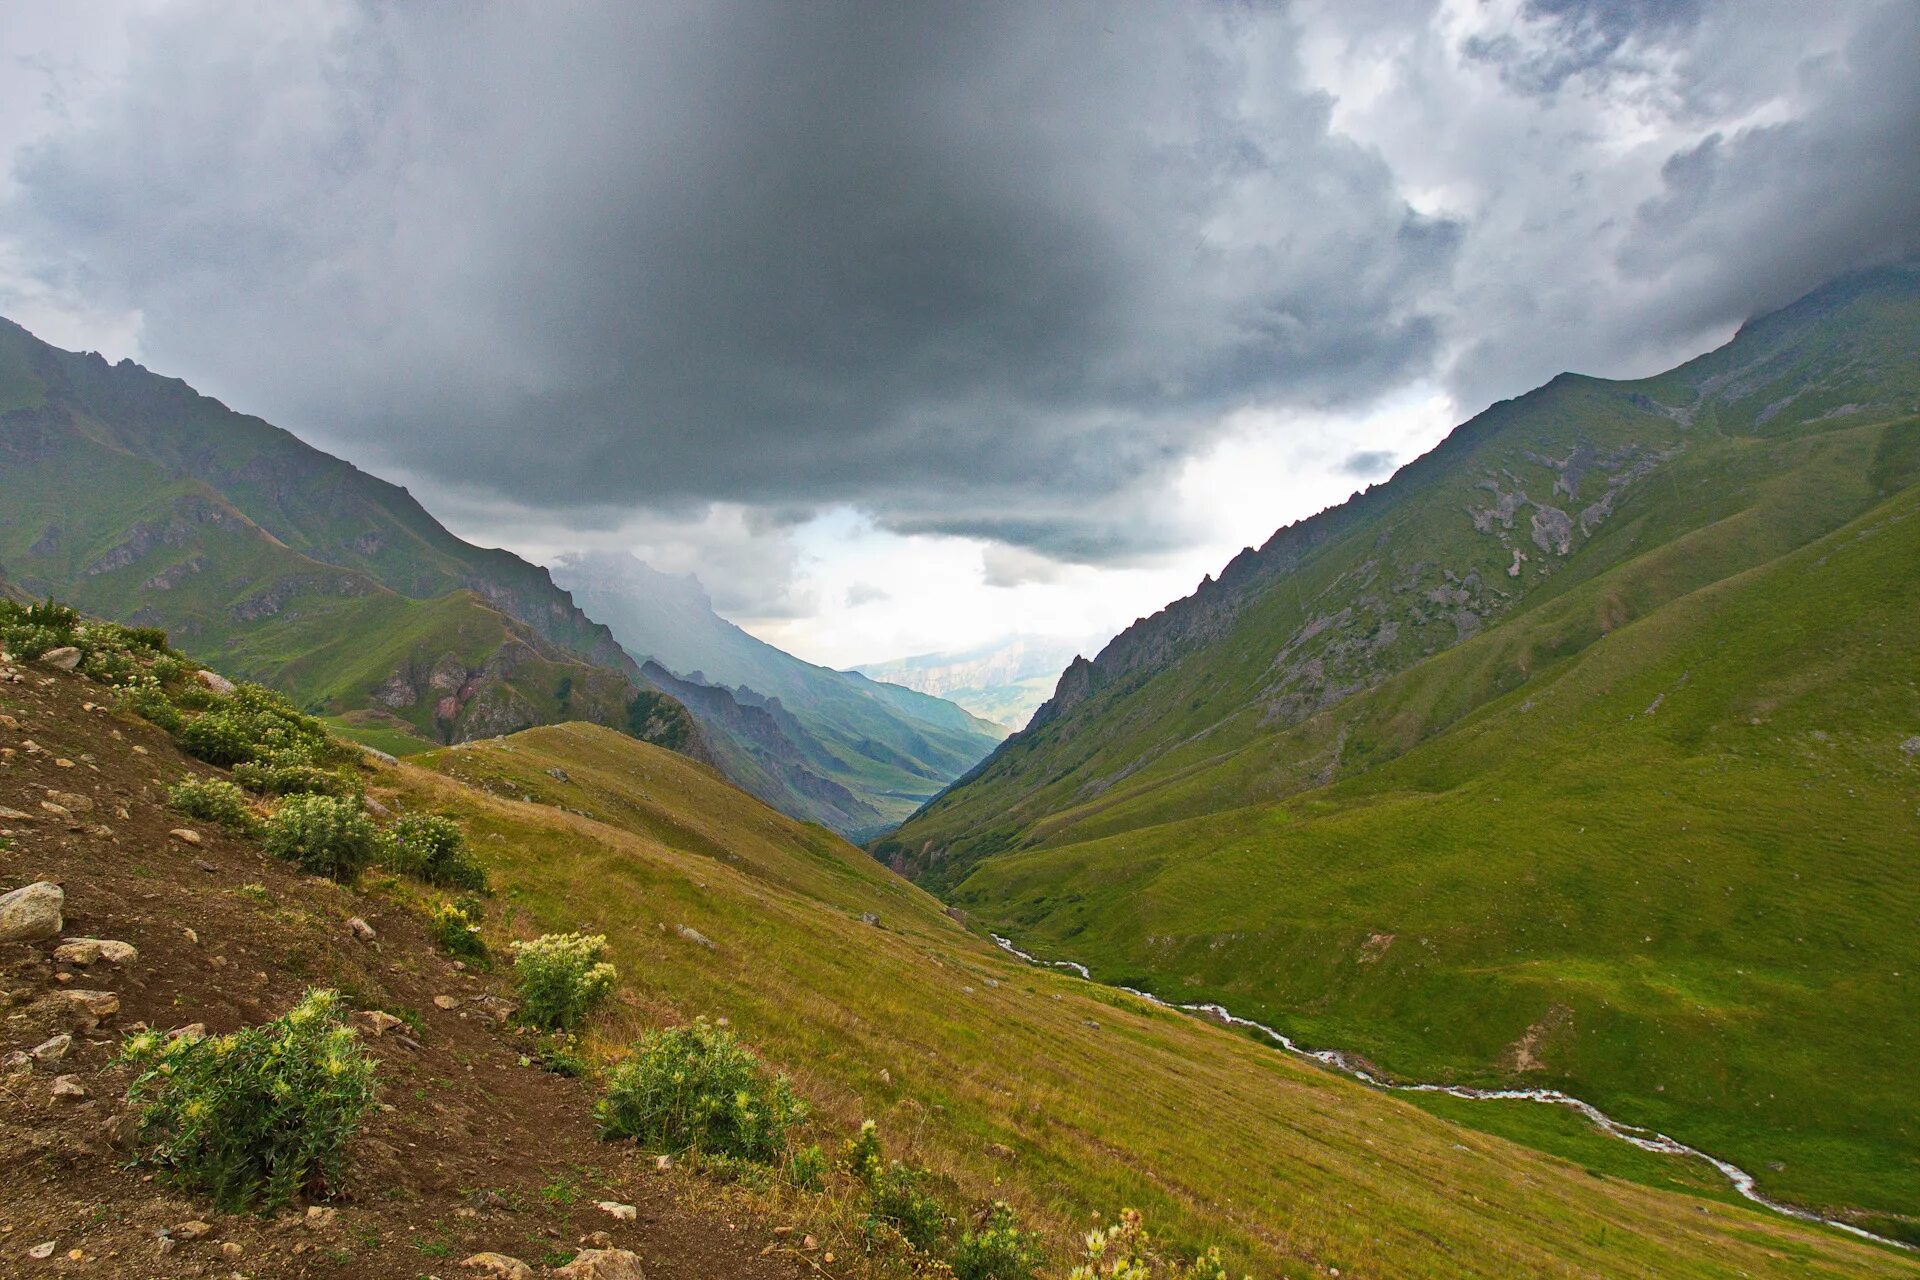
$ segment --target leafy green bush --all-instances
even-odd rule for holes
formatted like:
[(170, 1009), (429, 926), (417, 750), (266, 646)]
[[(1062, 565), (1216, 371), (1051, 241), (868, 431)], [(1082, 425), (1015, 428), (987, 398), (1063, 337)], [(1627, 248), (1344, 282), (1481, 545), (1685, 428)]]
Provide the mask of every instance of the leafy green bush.
[(340, 770), (327, 769), (295, 760), (258, 759), (234, 765), (234, 779), (249, 790), (268, 795), (314, 794), (341, 797), (358, 796), (362, 789), (356, 778)]
[(238, 831), (252, 830), (254, 820), (243, 791), (231, 783), (220, 780), (202, 780), (187, 778), (168, 789), (168, 803), (182, 814)]
[(288, 796), (262, 826), (262, 842), (270, 853), (299, 865), (304, 870), (350, 883), (373, 858), (378, 844), (378, 831), (357, 800), (318, 795)]
[(465, 960), (482, 961), (487, 957), (486, 944), (480, 933), (477, 919), (466, 907), (452, 902), (442, 902), (434, 907), (428, 918), (428, 932), (439, 945), (451, 955)]
[(150, 677), (121, 687), (116, 699), (119, 709), (142, 718), (171, 734), (178, 735), (184, 727), (185, 719), (159, 680)]
[(847, 1142), (843, 1164), (858, 1182), (870, 1188), (876, 1184), (885, 1168), (876, 1123), (870, 1119), (865, 1119), (856, 1137)]
[(819, 1144), (815, 1143), (789, 1153), (785, 1173), (790, 1184), (802, 1190), (817, 1191), (822, 1189), (828, 1166), (827, 1156)]
[(342, 1001), (336, 992), (314, 989), (281, 1018), (227, 1035), (168, 1041), (152, 1030), (133, 1036), (124, 1045), (123, 1060), (142, 1069), (126, 1093), (136, 1110), (141, 1139), (154, 1145), (146, 1157), (188, 1185), (209, 1194), (221, 1210), (272, 1209), (298, 1197), (338, 1190), (346, 1146), (374, 1097), (374, 1065), (342, 1018)]
[(443, 815), (409, 813), (401, 816), (383, 836), (379, 862), (385, 868), (435, 885), (478, 892), (484, 891), (487, 883), (485, 869), (473, 858), (458, 822)]
[(188, 753), (223, 768), (256, 761), (270, 766), (327, 768), (351, 760), (353, 752), (331, 738), (322, 723), (299, 712), (284, 696), (256, 684), (239, 684), (229, 696), (221, 697), (192, 684), (183, 688), (174, 701), (181, 707), (206, 706), (202, 713), (187, 722), (179, 736)]
[(1084, 1260), (1069, 1275), (1069, 1280), (1229, 1280), (1217, 1248), (1210, 1248), (1207, 1253), (1186, 1265), (1164, 1259), (1153, 1251), (1151, 1238), (1144, 1229), (1141, 1215), (1134, 1209), (1123, 1210), (1118, 1221), (1103, 1229), (1097, 1229), (1086, 1236)]
[(518, 1017), (529, 1025), (545, 1030), (567, 1030), (577, 1026), (587, 1013), (611, 992), (617, 974), (614, 966), (603, 959), (606, 939), (603, 935), (549, 934), (533, 941), (513, 943), (515, 983), (521, 1004)]
[(581, 1049), (577, 1037), (565, 1032), (548, 1032), (539, 1036), (527, 1059), (549, 1072), (568, 1078), (582, 1078), (591, 1074), (591, 1064)]
[(868, 1228), (877, 1223), (889, 1226), (918, 1250), (930, 1253), (939, 1242), (946, 1228), (947, 1218), (943, 1205), (927, 1190), (925, 1174), (895, 1161), (874, 1183), (869, 1194)]
[(1045, 1256), (1036, 1235), (1020, 1228), (1014, 1210), (1004, 1202), (995, 1202), (980, 1227), (963, 1232), (953, 1251), (949, 1264), (956, 1280), (1031, 1280)]
[(75, 644), (80, 620), (76, 611), (52, 601), (24, 606), (10, 600), (0, 600), (0, 645), (18, 657), (32, 659), (52, 649)]
[(595, 1109), (603, 1138), (634, 1139), (652, 1148), (676, 1153), (691, 1150), (771, 1164), (781, 1152), (788, 1127), (802, 1117), (803, 1109), (785, 1076), (770, 1077), (755, 1054), (725, 1029), (700, 1020), (689, 1026), (650, 1032), (636, 1043), (634, 1057), (617, 1065), (608, 1075), (606, 1094)]

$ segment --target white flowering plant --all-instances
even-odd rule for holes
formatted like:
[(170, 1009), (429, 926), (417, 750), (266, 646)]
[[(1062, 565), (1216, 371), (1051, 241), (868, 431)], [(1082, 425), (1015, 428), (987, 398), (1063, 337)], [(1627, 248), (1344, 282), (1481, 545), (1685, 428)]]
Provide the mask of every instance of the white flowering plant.
[(544, 935), (532, 941), (516, 941), (512, 945), (515, 984), (520, 1001), (519, 1019), (539, 1030), (572, 1030), (611, 993), (617, 976), (615, 966), (603, 959), (607, 940), (605, 936), (574, 933)]

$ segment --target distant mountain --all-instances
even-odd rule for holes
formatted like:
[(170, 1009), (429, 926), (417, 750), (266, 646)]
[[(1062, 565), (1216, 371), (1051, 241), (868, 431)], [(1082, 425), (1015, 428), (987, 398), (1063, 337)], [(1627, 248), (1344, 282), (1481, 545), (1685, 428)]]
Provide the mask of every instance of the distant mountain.
[[(629, 554), (598, 553), (565, 558), (554, 566), (555, 579), (597, 617), (605, 619), (626, 651), (638, 661), (653, 661), (689, 684), (721, 687), (743, 708), (760, 708), (781, 730), (793, 752), (773, 772), (799, 767), (844, 790), (875, 817), (854, 826), (829, 821), (841, 831), (890, 827), (976, 764), (1005, 736), (1005, 728), (929, 694), (805, 662), (757, 638), (717, 614), (696, 579), (660, 573)], [(807, 782), (836, 806), (844, 803), (830, 791)]]
[(1015, 731), (1024, 727), (1036, 709), (1048, 698), (1064, 668), (1080, 653), (1096, 651), (1097, 643), (1067, 641), (1053, 637), (1019, 636), (967, 651), (929, 653), (855, 667), (863, 675), (952, 701), (969, 711)]
[(1759, 1171), (1762, 1187), (1813, 1204), (1873, 1211), (1883, 1228), (1920, 1240), (1920, 1124), (1913, 1109), (1913, 1000), (1920, 967), (1920, 664), (1920, 267), (1910, 264), (1852, 276), (1746, 325), (1728, 345), (1657, 377), (1619, 382), (1569, 374), (1479, 415), (1384, 484), (1289, 528), (1063, 673), (1053, 698), (982, 766), (875, 847), (879, 854), (1026, 946), (1171, 998), (1221, 1001), (1311, 1043), (1349, 1048), (1391, 1074), (1561, 1088)]
[(405, 491), (135, 363), (61, 351), (0, 320), (0, 567), (22, 592), (60, 597), (98, 615), (167, 628), (179, 647), (234, 674), (275, 684), (352, 732), (389, 746), (458, 741), (570, 718), (592, 720), (700, 754), (699, 734), (682, 707), (648, 685), (605, 628), (587, 618), (541, 569), (503, 551), (477, 548), (451, 535)]

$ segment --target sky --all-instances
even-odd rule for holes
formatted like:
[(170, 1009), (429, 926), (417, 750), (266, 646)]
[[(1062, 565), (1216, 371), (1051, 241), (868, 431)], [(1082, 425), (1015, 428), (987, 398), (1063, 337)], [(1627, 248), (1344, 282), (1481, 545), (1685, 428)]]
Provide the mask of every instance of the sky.
[(409, 487), (458, 534), (545, 560), (573, 550), (627, 548), (665, 571), (698, 573), (724, 614), (799, 655), (838, 666), (986, 644), (1003, 635), (1104, 636), (1186, 592), (1240, 549), (1389, 475), (1476, 411), (1570, 369), (1609, 377), (1650, 374), (1724, 341), (1740, 323), (1844, 271), (1920, 251), (1920, 5), (1907, 0), (1305, 0), (1291, 4), (511, 3), (147, 0), (0, 3), (0, 311), (57, 345), (131, 357)]

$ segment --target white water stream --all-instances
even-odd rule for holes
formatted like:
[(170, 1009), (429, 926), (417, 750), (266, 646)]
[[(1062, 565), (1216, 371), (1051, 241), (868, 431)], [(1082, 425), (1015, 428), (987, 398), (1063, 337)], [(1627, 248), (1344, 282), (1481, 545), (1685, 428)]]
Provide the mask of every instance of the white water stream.
[[(1469, 1100), (1530, 1101), (1567, 1107), (1581, 1114), (1604, 1133), (1646, 1151), (1700, 1159), (1716, 1168), (1743, 1198), (1778, 1214), (1834, 1228), (1872, 1242), (1911, 1251), (1916, 1247), (1766, 1196), (1758, 1191), (1754, 1177), (1740, 1167), (1656, 1131), (1619, 1122), (1586, 1101), (1554, 1089), (1489, 1089), (1426, 1083), (1398, 1083), (1377, 1078), (1337, 1049), (1309, 1050), (1298, 1045), (1287, 1035), (1265, 1024), (1239, 1016), (1217, 1003), (1174, 1004), (1142, 990), (1120, 986), (1116, 987), (1155, 1005), (1208, 1016), (1228, 1025), (1257, 1031), (1287, 1052), (1322, 1063), (1379, 1089), (1404, 1092), (1438, 1093)], [(1042, 961), (999, 934), (989, 934), (1001, 949), (1030, 965), (1068, 970), (1089, 981), (1094, 981), (1086, 966), (1070, 960)]]

